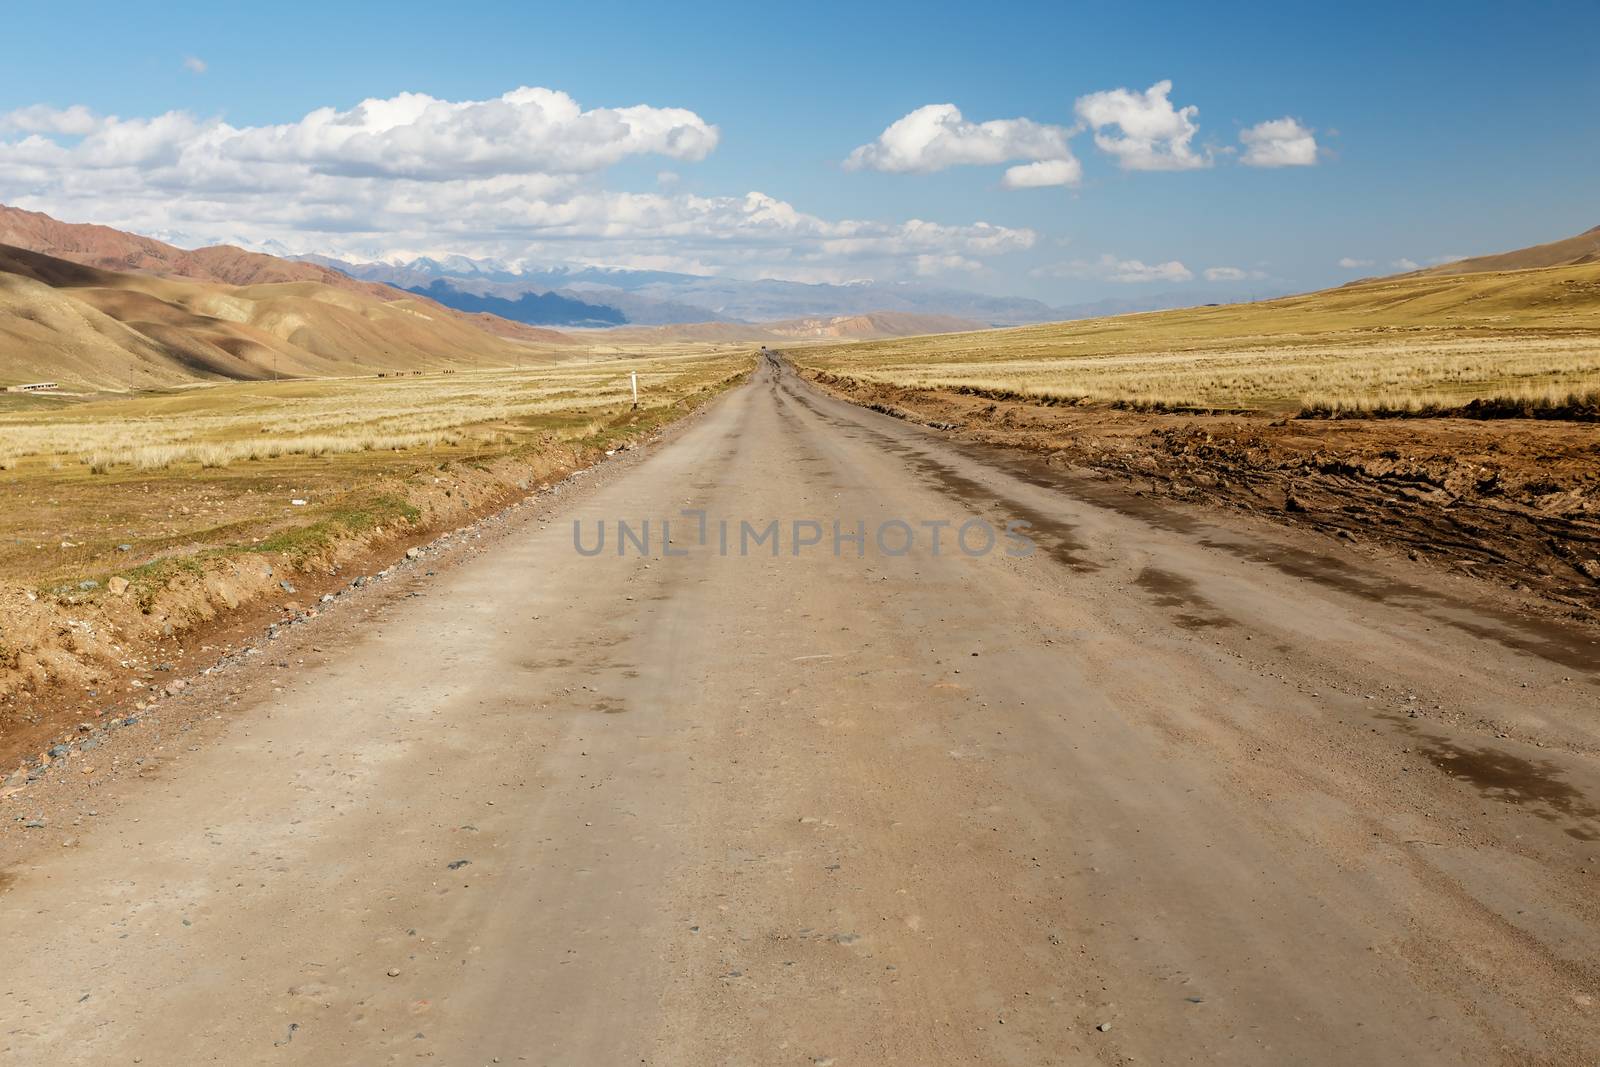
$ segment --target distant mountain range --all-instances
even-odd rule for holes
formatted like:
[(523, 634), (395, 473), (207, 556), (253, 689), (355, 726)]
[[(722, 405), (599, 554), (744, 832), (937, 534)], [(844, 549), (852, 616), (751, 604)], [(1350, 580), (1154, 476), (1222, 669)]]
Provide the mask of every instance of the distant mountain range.
[[(784, 344), (803, 339), (859, 339), (977, 329), (987, 324), (954, 316), (890, 311), (807, 317), (767, 323), (708, 322), (700, 307), (685, 311), (695, 322), (615, 328), (627, 315), (614, 307), (574, 296), (597, 278), (643, 286), (684, 277), (656, 272), (554, 271), (573, 288), (504, 296), (467, 290), (472, 281), (426, 280), (426, 269), (395, 273), (382, 280), (358, 279), (323, 262), (287, 259), (226, 245), (187, 250), (144, 236), (92, 224), (63, 223), (46, 215), (0, 205), (0, 385), (55, 380), (72, 389), (140, 389), (203, 380), (309, 377), (529, 364), (593, 354), (614, 354), (661, 343)], [(577, 336), (526, 323), (550, 318), (602, 328)], [(470, 260), (439, 265), (444, 269), (471, 269)], [(624, 302), (638, 295), (619, 288), (609, 291)], [(670, 303), (638, 298), (657, 311)]]
[(985, 324), (950, 316), (901, 312), (873, 312), (857, 315), (812, 317), (755, 324), (723, 322), (707, 322), (612, 328), (589, 336), (596, 345), (616, 346), (623, 351), (634, 345), (686, 343), (761, 343), (776, 346), (800, 340), (861, 340), (976, 331), (987, 328)]
[[(752, 324), (898, 313), (907, 322), (931, 316), (982, 326), (1007, 326), (1178, 307), (1196, 302), (1193, 292), (1141, 293), (1133, 297), (1054, 307), (1037, 300), (991, 296), (914, 282), (811, 284), (770, 279), (746, 280), (654, 270), (584, 266), (545, 267), (452, 255), (395, 262), (349, 262), (321, 255), (282, 256), (223, 245), (187, 250), (151, 238), (96, 225), (63, 223), (43, 214), (0, 205), (0, 242), (107, 270), (136, 272), (236, 285), (310, 281), (387, 300), (416, 294), (455, 310), (535, 326), (589, 328), (717, 323)], [(486, 328), (504, 333), (504, 325), (485, 322)]]
[[(660, 271), (586, 267), (539, 268), (459, 257), (420, 258), (398, 263), (354, 263), (321, 256), (305, 256), (301, 260), (345, 272), (354, 278), (424, 293), (436, 301), (464, 310), (481, 310), (480, 298), (512, 302), (492, 305), (495, 314), (533, 324), (555, 326), (587, 326), (604, 324), (659, 325), (713, 322), (753, 323), (886, 312), (947, 316), (985, 325), (1019, 325), (1062, 318), (1062, 311), (1037, 300), (993, 296), (914, 283), (812, 284), (771, 279), (747, 280)], [(564, 298), (578, 306), (547, 302), (518, 303), (528, 294)]]
[[(809, 284), (704, 277), (670, 272), (584, 267), (537, 269), (455, 257), (354, 265), (320, 257), (285, 258), (225, 245), (189, 250), (104, 226), (60, 222), (46, 215), (0, 205), (0, 384), (53, 379), (88, 388), (147, 388), (194, 380), (337, 375), (523, 363), (628, 352), (655, 344), (710, 343), (779, 345), (807, 340), (847, 340), (979, 330), (986, 327), (1106, 316), (1194, 305), (1196, 293), (1176, 290), (1064, 307), (907, 283)], [(1599, 226), (1576, 236), (1519, 250), (1458, 261), (1400, 277), (1515, 271), (1600, 263)], [(551, 324), (597, 328), (575, 335), (546, 328)]]
[(408, 290), (458, 310), (495, 315), (527, 324), (558, 324), (566, 326), (587, 327), (619, 326), (627, 322), (627, 316), (619, 309), (601, 304), (592, 304), (554, 292), (523, 292), (514, 299), (491, 295), (481, 295), (457, 289), (449, 282), (441, 278), (435, 278), (426, 286), (409, 286)]

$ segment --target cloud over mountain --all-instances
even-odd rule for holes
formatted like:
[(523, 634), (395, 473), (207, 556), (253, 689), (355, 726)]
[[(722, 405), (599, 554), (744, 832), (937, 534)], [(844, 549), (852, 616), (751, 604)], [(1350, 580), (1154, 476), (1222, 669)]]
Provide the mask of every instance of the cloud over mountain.
[[(91, 219), (189, 244), (229, 242), (296, 252), (328, 252), (358, 258), (457, 252), (479, 256), (661, 266), (673, 269), (750, 271), (807, 280), (848, 280), (868, 273), (889, 276), (972, 269), (974, 257), (1030, 248), (1036, 236), (1025, 228), (823, 218), (761, 193), (710, 197), (678, 192), (666, 181), (650, 192), (619, 191), (602, 185), (606, 170), (632, 157), (655, 156), (685, 164), (704, 159), (719, 145), (719, 128), (689, 109), (645, 105), (586, 109), (560, 90), (522, 87), (485, 101), (446, 101), (419, 92), (369, 99), (346, 109), (319, 108), (292, 122), (244, 127), (179, 111), (129, 119), (82, 108), (25, 107), (0, 116), (0, 200), (70, 218)], [(1065, 146), (1059, 132), (1025, 123), (1001, 137), (1058, 159)]]
[(1095, 260), (1077, 260), (1049, 265), (1035, 269), (1034, 274), (1039, 277), (1088, 278), (1127, 284), (1139, 284), (1158, 281), (1173, 283), (1189, 282), (1195, 278), (1194, 273), (1180, 261), (1174, 260), (1151, 264), (1135, 259), (1121, 259), (1108, 253)]

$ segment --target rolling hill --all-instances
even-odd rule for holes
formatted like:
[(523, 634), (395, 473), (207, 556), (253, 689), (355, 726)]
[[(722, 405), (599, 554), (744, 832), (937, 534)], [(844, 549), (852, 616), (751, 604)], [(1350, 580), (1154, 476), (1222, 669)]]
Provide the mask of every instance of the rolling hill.
[(1430, 268), (1414, 273), (1425, 276), (1450, 275), (1543, 268), (1600, 262), (1600, 225), (1573, 237), (1503, 253), (1468, 258)]
[(1244, 345), (1286, 361), (1295, 348), (1392, 337), (1396, 342), (1428, 336), (1497, 337), (1521, 330), (1556, 336), (1600, 334), (1600, 261), (1548, 268), (1449, 275), (1410, 274), (1365, 280), (1330, 289), (1252, 303), (1183, 308), (941, 336), (935, 341), (885, 339), (850, 351), (852, 359), (890, 352), (940, 358), (975, 360), (1071, 356), (1095, 357), (1147, 352), (1166, 353), (1174, 360)]
[(566, 335), (453, 311), (420, 298), (378, 286), (379, 293), (307, 279), (239, 285), (107, 270), (0, 244), (0, 385), (52, 379), (70, 388), (115, 390), (165, 386), (198, 380), (344, 375), (471, 366), (481, 363), (508, 365), (557, 358), (573, 343)]
[(1504, 397), (1508, 411), (1526, 401), (1563, 405), (1600, 387), (1600, 261), (1534, 269), (1373, 279), (1327, 290), (1255, 303), (1199, 307), (970, 333), (806, 347), (793, 353), (800, 365), (877, 385), (974, 391), (991, 397), (1152, 405), (1159, 409), (1226, 409), (1289, 414), (1309, 410), (1408, 410)]
[(103, 270), (141, 273), (241, 286), (311, 281), (335, 288), (392, 300), (402, 295), (388, 286), (356, 279), (334, 269), (314, 263), (284, 259), (229, 246), (215, 246), (189, 251), (150, 238), (99, 225), (62, 222), (46, 215), (0, 204), (0, 243)]

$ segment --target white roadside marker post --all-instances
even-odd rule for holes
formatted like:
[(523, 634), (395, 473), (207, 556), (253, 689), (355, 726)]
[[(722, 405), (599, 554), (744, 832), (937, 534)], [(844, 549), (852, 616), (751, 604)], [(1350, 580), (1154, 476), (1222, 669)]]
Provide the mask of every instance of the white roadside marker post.
[(630, 372), (633, 400), (633, 406), (636, 410), (638, 406), (638, 381), (636, 372)]

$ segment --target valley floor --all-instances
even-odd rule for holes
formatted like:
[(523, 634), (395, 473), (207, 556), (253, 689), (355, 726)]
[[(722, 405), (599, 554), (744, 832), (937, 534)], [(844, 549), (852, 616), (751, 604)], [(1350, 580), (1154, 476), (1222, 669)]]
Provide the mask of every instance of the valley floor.
[[(1600, 649), (1592, 628), (1517, 613), (1475, 584), (1252, 517), (1162, 503), (1013, 452), (953, 441), (827, 395), (773, 361), (658, 448), (626, 460), (554, 509), (513, 518), (454, 566), (415, 567), (184, 692), (193, 719), (96, 789), (61, 787), (49, 815), (11, 823), (33, 799), (11, 797), (0, 847), (0, 1052), (19, 1063), (517, 1062), (578, 1064), (1503, 1063), (1594, 1063), (1600, 1047)], [(952, 548), (962, 523), (1028, 521), (1038, 550), (1024, 557)], [(780, 521), (781, 551), (738, 552), (738, 523)], [(656, 533), (649, 555), (615, 553), (616, 519)], [(795, 520), (816, 520), (821, 543), (794, 551)], [(574, 522), (588, 548), (602, 522), (613, 538), (599, 556), (576, 551)], [(833, 520), (869, 539), (833, 552)], [(81, 763), (135, 743), (136, 725)], [(949, 521), (936, 557), (926, 522)], [(718, 520), (737, 531), (722, 553)]]

